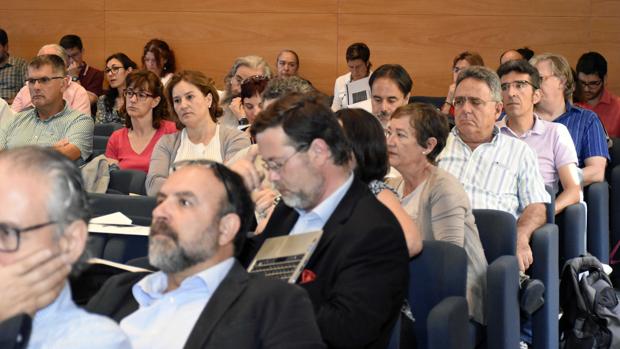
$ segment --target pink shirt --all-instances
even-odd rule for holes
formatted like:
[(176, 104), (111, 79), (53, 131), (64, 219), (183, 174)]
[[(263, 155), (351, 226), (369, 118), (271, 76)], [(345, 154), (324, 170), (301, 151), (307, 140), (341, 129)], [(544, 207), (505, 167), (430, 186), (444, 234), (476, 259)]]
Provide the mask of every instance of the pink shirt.
[[(71, 81), (63, 94), (63, 98), (68, 104), (69, 108), (78, 111), (83, 114), (89, 116), (91, 115), (90, 102), (87, 91), (79, 84)], [(23, 86), (16, 96), (11, 107), (15, 114), (33, 106), (30, 93), (28, 86)]]
[(125, 127), (113, 132), (108, 141), (105, 154), (106, 157), (118, 160), (120, 169), (131, 169), (143, 171), (148, 173), (149, 165), (151, 157), (154, 147), (158, 141), (163, 135), (177, 132), (175, 123), (170, 121), (162, 120), (159, 128), (153, 136), (148, 144), (140, 154), (136, 153), (131, 146), (128, 134), (129, 129)]
[(620, 98), (612, 94), (605, 88), (598, 104), (591, 106), (590, 104), (582, 102), (576, 104), (580, 107), (594, 111), (599, 117), (610, 137), (620, 137)]
[(577, 167), (578, 161), (575, 146), (568, 130), (563, 124), (543, 120), (535, 116), (535, 121), (532, 129), (520, 136), (514, 133), (506, 124), (507, 116), (497, 124), (503, 134), (522, 140), (530, 146), (536, 153), (538, 160), (540, 173), (542, 174), (545, 185), (550, 185), (557, 193), (559, 180), (559, 169), (567, 164), (574, 163)]

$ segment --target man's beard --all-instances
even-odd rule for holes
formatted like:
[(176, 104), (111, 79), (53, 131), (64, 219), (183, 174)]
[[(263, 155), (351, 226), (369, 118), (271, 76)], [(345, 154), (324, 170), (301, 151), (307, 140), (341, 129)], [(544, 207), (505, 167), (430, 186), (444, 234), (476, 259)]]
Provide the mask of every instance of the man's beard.
[(307, 210), (314, 207), (318, 204), (319, 196), (323, 191), (325, 186), (325, 182), (321, 176), (318, 172), (314, 177), (317, 183), (311, 186), (312, 187), (312, 191), (308, 193), (301, 189), (294, 192), (282, 189), (278, 187), (278, 183), (274, 183), (277, 190), (279, 190), (281, 194), (281, 198), (287, 206), (303, 210)]
[[(167, 274), (173, 273), (177, 273), (192, 267), (209, 259), (217, 252), (217, 235), (210, 226), (198, 241), (192, 241), (188, 247), (180, 246), (178, 233), (171, 228), (166, 222), (159, 220), (151, 224), (151, 231), (149, 239), (149, 263)], [(157, 236), (164, 236), (165, 238)]]

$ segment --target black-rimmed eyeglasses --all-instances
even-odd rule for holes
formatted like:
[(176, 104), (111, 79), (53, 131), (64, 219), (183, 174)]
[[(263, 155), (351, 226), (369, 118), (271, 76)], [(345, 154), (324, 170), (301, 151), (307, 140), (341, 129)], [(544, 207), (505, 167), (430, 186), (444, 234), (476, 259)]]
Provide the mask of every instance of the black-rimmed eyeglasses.
[(20, 241), (20, 237), (22, 233), (31, 231), (39, 229), (51, 225), (59, 223), (55, 221), (49, 221), (49, 222), (38, 224), (23, 228), (20, 228), (8, 223), (0, 223), (0, 252), (14, 252), (19, 249)]

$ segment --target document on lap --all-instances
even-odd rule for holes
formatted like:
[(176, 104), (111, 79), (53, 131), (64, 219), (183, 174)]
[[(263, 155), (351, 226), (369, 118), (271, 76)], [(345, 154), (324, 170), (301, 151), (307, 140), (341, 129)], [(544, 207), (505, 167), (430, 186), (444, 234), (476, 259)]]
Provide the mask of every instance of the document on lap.
[(148, 236), (150, 231), (150, 226), (140, 226), (132, 224), (132, 220), (120, 212), (116, 212), (114, 213), (102, 216), (91, 219), (87, 230), (92, 233), (105, 233), (110, 234), (133, 235)]

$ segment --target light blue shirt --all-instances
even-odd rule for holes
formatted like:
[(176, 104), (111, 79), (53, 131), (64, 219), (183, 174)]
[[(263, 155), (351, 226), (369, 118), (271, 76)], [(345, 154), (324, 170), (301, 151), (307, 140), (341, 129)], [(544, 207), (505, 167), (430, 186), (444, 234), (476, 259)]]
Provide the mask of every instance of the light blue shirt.
[(300, 215), (295, 225), (289, 235), (301, 234), (313, 231), (321, 230), (331, 216), (334, 211), (351, 186), (354, 178), (352, 173), (347, 180), (335, 191), (331, 195), (318, 205), (312, 211), (306, 211), (295, 208), (295, 209)]
[(134, 297), (139, 305), (139, 309), (123, 319), (120, 323), (122, 330), (129, 336), (133, 349), (161, 348), (172, 349), (183, 348), (200, 315), (213, 294), (234, 264), (234, 258), (231, 257), (205, 270), (185, 279), (177, 289), (165, 293), (168, 284), (167, 275), (160, 271), (147, 276), (133, 286), (132, 291)]
[(72, 301), (70, 287), (67, 283), (55, 301), (35, 314), (32, 325), (32, 330), (28, 348), (33, 349), (64, 349), (68, 348), (77, 349), (132, 349), (127, 337), (113, 320), (99, 315), (89, 313), (79, 307)]

